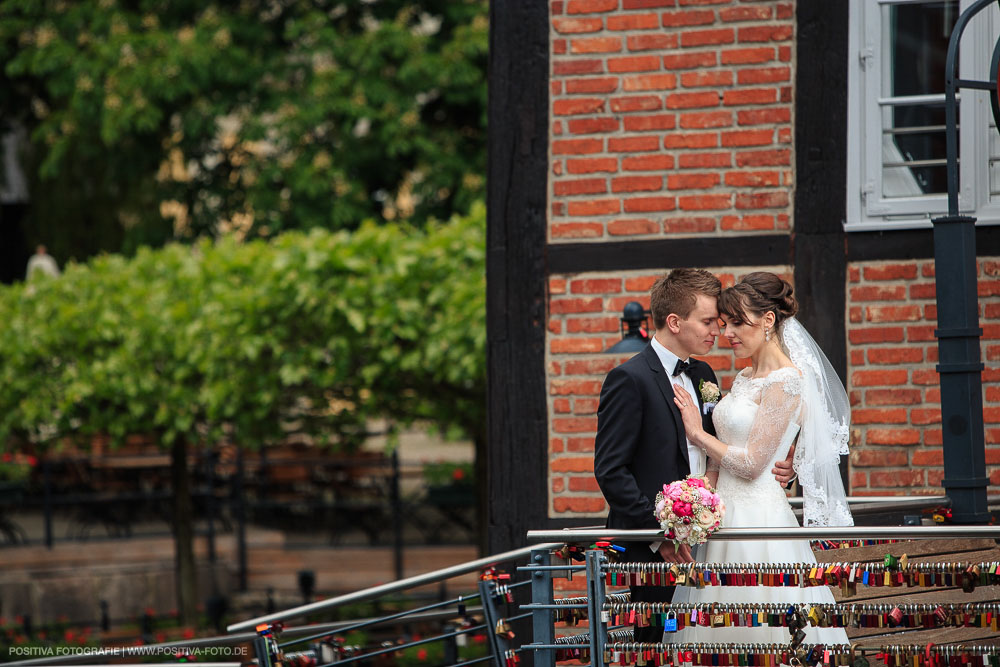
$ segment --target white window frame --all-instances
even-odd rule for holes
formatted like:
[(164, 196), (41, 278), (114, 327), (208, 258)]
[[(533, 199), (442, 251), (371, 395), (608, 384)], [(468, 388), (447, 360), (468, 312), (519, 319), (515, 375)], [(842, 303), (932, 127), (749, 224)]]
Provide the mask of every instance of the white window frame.
[[(887, 198), (883, 196), (883, 110), (890, 98), (881, 94), (886, 84), (883, 63), (889, 48), (889, 26), (883, 24), (884, 9), (889, 5), (920, 4), (928, 0), (849, 0), (848, 132), (847, 169), (847, 217), (843, 225), (847, 232), (932, 228), (931, 218), (947, 213), (947, 194)], [(959, 163), (979, 165), (976, 169), (960, 169), (959, 206), (961, 213), (977, 217), (977, 225), (1000, 224), (1000, 198), (994, 203), (990, 202), (989, 154), (991, 142), (986, 132), (997, 132), (991, 125), (992, 115), (988, 91), (959, 89), (959, 126), (976, 130), (960, 132)], [(965, 30), (959, 46), (960, 78), (989, 81), (989, 65), (1000, 24), (1000, 14), (994, 4), (974, 17)], [(960, 0), (959, 12), (963, 11), (975, 0)]]

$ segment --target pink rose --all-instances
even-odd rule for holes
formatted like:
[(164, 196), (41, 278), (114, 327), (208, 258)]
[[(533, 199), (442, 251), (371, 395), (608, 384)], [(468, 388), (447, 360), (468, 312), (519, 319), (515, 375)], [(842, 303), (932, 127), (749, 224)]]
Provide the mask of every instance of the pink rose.
[(716, 498), (714, 494), (706, 489), (702, 488), (699, 489), (700, 499), (702, 504), (710, 507), (714, 507), (716, 503)]
[(682, 496), (683, 492), (679, 485), (675, 485), (670, 487), (666, 495), (670, 500), (678, 500)]
[(701, 478), (695, 477), (689, 477), (686, 481), (688, 485), (693, 487), (704, 488), (705, 484)]
[(675, 514), (682, 517), (692, 515), (692, 509), (690, 504), (679, 501), (674, 501), (672, 508)]

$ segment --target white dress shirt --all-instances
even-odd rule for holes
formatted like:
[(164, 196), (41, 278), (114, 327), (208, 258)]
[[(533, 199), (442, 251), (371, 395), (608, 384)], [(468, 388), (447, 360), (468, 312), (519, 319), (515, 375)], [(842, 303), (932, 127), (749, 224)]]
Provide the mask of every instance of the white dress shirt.
[[(651, 339), (651, 344), (667, 374), (667, 379), (672, 385), (679, 382), (685, 389), (693, 400), (698, 401), (698, 397), (692, 380), (686, 371), (675, 377), (672, 374), (679, 357), (667, 349), (655, 337)], [(691, 443), (689, 439), (685, 438), (691, 475), (704, 475), (706, 470), (706, 455), (704, 451)], [(664, 483), (669, 483), (677, 480), (668, 480)]]

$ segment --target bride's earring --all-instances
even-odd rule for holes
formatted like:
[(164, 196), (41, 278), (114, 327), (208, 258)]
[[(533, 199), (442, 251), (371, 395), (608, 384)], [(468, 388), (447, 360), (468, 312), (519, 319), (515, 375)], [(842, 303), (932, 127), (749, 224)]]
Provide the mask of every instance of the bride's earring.
[(766, 328), (765, 331), (765, 341), (768, 342), (770, 341), (770, 328)]

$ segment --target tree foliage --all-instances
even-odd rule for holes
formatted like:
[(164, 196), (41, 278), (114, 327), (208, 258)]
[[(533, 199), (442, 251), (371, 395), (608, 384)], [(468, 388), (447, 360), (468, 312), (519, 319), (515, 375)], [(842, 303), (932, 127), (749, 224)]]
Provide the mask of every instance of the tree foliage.
[(485, 0), (373, 0), (362, 2), (327, 0), (263, 0), (239, 2), (172, 0), (0, 0), (0, 120), (22, 124), (30, 133), (30, 151), (24, 158), (31, 183), (32, 225), (59, 257), (84, 257), (100, 249), (134, 251), (139, 245), (231, 233), (243, 238), (266, 237), (288, 229), (353, 229), (364, 219), (424, 221), (466, 211), (482, 195), (485, 166), (485, 74), (487, 35)]
[(357, 445), (370, 418), (386, 417), (398, 424), (425, 419), (481, 440), (485, 415), (485, 313), (484, 208), (477, 204), (470, 215), (418, 229), (404, 224), (365, 224), (352, 233), (321, 230), (285, 233), (270, 241), (237, 242), (230, 238), (140, 251), (132, 258), (105, 254), (85, 264), (69, 265), (61, 278), (42, 278), (0, 289), (0, 351), (0, 443), (18, 439), (45, 445), (68, 437), (87, 442), (95, 434), (107, 434), (118, 440), (135, 433), (153, 434), (165, 447), (175, 442), (212, 443), (225, 436), (250, 447), (280, 439), (290, 419), (336, 446)]

